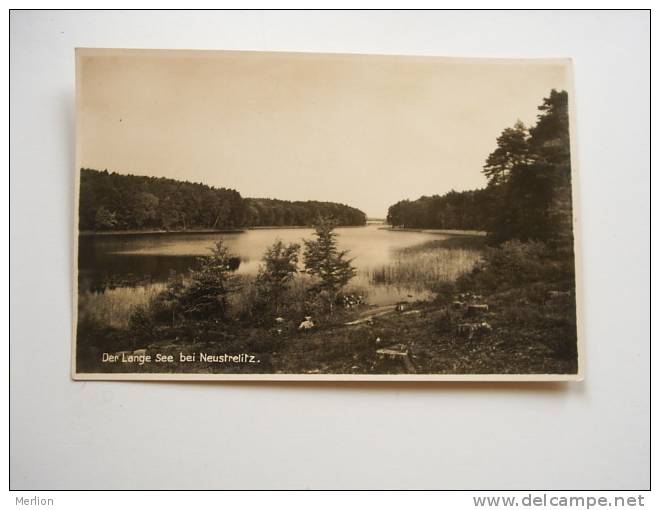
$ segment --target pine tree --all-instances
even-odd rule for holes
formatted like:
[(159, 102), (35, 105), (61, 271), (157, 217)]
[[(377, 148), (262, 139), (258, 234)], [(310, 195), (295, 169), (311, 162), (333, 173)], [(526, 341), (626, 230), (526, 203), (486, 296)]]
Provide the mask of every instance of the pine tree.
[(318, 293), (326, 295), (331, 311), (340, 291), (356, 274), (356, 269), (351, 265), (352, 259), (346, 259), (348, 251), (338, 249), (336, 239), (337, 235), (334, 231), (337, 222), (327, 218), (320, 218), (314, 226), (316, 239), (303, 241), (305, 245), (304, 256), (305, 271), (309, 274), (315, 276), (320, 280), (314, 288)]
[(279, 239), (266, 250), (262, 260), (264, 264), (260, 269), (256, 279), (256, 284), (258, 292), (258, 303), (262, 310), (272, 306), (277, 314), (282, 306), (281, 300), (298, 270), (298, 260), (300, 248), (299, 244), (293, 243), (286, 245)]
[(231, 272), (235, 269), (234, 257), (228, 251), (221, 240), (215, 243), (210, 256), (198, 258), (201, 266), (198, 270), (191, 270), (191, 281), (181, 295), (181, 308), (184, 315), (196, 318), (205, 318), (225, 319), (228, 308), (228, 295), (236, 289), (235, 279)]
[(529, 156), (529, 134), (527, 129), (523, 123), (518, 120), (512, 128), (506, 128), (497, 139), (497, 148), (488, 157), (482, 172), (489, 178), (489, 185), (498, 185), (503, 184), (514, 167), (527, 163)]

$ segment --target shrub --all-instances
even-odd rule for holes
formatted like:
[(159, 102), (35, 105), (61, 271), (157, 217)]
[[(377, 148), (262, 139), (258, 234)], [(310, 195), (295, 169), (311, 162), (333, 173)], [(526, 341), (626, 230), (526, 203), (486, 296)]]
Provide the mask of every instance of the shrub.
[(95, 358), (98, 352), (123, 350), (134, 347), (134, 339), (130, 338), (119, 329), (109, 326), (95, 318), (90, 316), (84, 316), (78, 321), (76, 338), (77, 348), (80, 353), (91, 352), (91, 358)]
[(198, 319), (225, 319), (228, 307), (227, 297), (231, 292), (236, 290), (235, 283), (236, 281), (232, 274), (233, 260), (236, 258), (231, 255), (220, 239), (212, 249), (212, 255), (199, 258), (200, 266), (199, 270), (191, 270), (189, 283), (182, 288), (176, 298), (182, 314), (186, 317)]
[(155, 324), (149, 309), (148, 305), (138, 305), (134, 310), (129, 320), (129, 327), (130, 329), (137, 339), (149, 341), (153, 339), (155, 335)]
[(553, 253), (544, 243), (532, 241), (523, 243), (519, 241), (507, 241), (498, 247), (486, 249), (482, 260), (476, 264), (472, 271), (458, 279), (457, 283), (460, 289), (469, 289), (496, 290), (513, 287), (523, 284), (538, 282), (548, 282), (560, 280), (566, 275), (561, 263), (556, 260)]
[(199, 258), (200, 269), (190, 271), (190, 280), (177, 279), (169, 282), (165, 289), (150, 298), (147, 302), (134, 307), (128, 321), (128, 328), (140, 339), (150, 340), (156, 337), (154, 330), (158, 325), (166, 324), (174, 327), (179, 320), (194, 319), (206, 319), (225, 320), (228, 307), (228, 295), (236, 290), (236, 278), (232, 275), (234, 258), (223, 245), (219, 240), (214, 247), (210, 256)]
[(151, 299), (147, 305), (147, 311), (153, 321), (160, 323), (165, 323), (174, 325), (176, 321), (181, 315), (182, 311), (180, 302), (185, 290), (185, 285), (182, 279), (178, 279), (170, 281), (165, 289)]
[(276, 315), (284, 307), (283, 298), (298, 270), (298, 260), (300, 245), (294, 243), (286, 245), (279, 239), (267, 249), (262, 259), (264, 264), (260, 269), (255, 281), (254, 309), (258, 313), (264, 314), (272, 310)]

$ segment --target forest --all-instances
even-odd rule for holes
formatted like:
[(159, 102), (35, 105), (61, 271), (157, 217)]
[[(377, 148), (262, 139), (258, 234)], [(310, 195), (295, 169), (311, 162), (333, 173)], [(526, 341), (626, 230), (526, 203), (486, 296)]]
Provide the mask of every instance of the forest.
[(246, 210), (245, 216), (246, 225), (251, 227), (268, 226), (312, 226), (317, 218), (333, 218), (339, 226), (361, 226), (366, 224), (366, 214), (359, 209), (338, 203), (311, 201), (288, 201), (275, 199), (257, 198), (245, 198)]
[(264, 198), (243, 198), (237, 190), (222, 188), (216, 188), (200, 183), (193, 183), (164, 178), (120, 174), (112, 172), (83, 168), (80, 175), (79, 227), (81, 231), (101, 231), (152, 230), (178, 231), (212, 229), (216, 230), (276, 226), (310, 226), (320, 217), (333, 217), (341, 226), (359, 226), (366, 224), (366, 215), (358, 209), (338, 203), (311, 201), (289, 201)]
[(568, 97), (565, 91), (553, 90), (540, 106), (536, 124), (528, 128), (520, 120), (512, 127), (505, 129), (497, 139), (497, 147), (488, 157), (482, 170), (489, 182), (484, 189), (460, 192), (452, 191), (441, 196), (424, 196), (414, 201), (404, 200), (390, 206), (387, 218), (389, 224), (396, 227), (436, 229), (466, 229), (486, 231), (494, 245), (510, 240), (547, 242), (553, 244), (572, 245), (571, 171), (568, 114)]
[(451, 191), (444, 195), (423, 196), (414, 201), (402, 200), (391, 206), (388, 211), (387, 222), (391, 225), (404, 228), (485, 230), (492, 208), (491, 204), (492, 196), (491, 189), (485, 189), (461, 192)]

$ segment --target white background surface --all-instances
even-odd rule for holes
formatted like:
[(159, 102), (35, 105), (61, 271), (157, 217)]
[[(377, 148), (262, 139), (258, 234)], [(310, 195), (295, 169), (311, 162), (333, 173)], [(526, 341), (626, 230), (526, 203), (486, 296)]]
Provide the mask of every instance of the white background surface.
[[(644, 12), (351, 13), (144, 13), (14, 12), (11, 16), (10, 264), (11, 414), (11, 487), (15, 489), (91, 488), (556, 488), (641, 489), (649, 487), (649, 60), (649, 14)], [(74, 154), (74, 50), (75, 46), (309, 51), (495, 57), (573, 57), (575, 66), (584, 302), (582, 317), (586, 334), (586, 379), (583, 383), (560, 384), (406, 384), (180, 383), (74, 382), (70, 380), (71, 278)]]

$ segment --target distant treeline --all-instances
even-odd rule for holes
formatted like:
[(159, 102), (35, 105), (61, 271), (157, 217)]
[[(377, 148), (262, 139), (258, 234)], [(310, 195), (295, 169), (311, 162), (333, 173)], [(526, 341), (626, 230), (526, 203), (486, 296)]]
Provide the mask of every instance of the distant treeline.
[(389, 208), (387, 222), (396, 227), (447, 229), (475, 229), (487, 231), (494, 242), (498, 243), (513, 239), (524, 241), (535, 240), (565, 244), (572, 243), (571, 175), (568, 106), (568, 97), (565, 91), (553, 90), (538, 108), (540, 112), (535, 125), (529, 128), (519, 121), (512, 127), (505, 129), (497, 140), (497, 148), (488, 156), (482, 171), (489, 180), (485, 189), (460, 192), (453, 191), (441, 196), (422, 197), (414, 201), (400, 201)]
[(164, 178), (120, 174), (119, 173), (82, 168), (80, 181), (79, 230), (130, 230), (153, 229), (176, 230), (205, 229), (231, 229), (255, 226), (287, 226), (312, 225), (319, 216), (333, 217), (341, 225), (349, 226), (366, 224), (366, 216), (362, 211), (342, 204), (327, 202), (293, 202), (280, 200), (243, 198), (238, 191), (224, 188), (215, 188), (204, 184), (187, 182)]
[(246, 213), (246, 224), (250, 226), (289, 226), (312, 225), (318, 217), (334, 218), (339, 225), (350, 226), (360, 226), (366, 224), (366, 214), (360, 210), (340, 203), (311, 201), (287, 201), (274, 199), (248, 198), (245, 200), (247, 208)]
[(387, 222), (391, 225), (406, 228), (479, 230), (485, 230), (492, 209), (489, 189), (460, 192), (452, 191), (444, 195), (423, 196), (414, 201), (406, 200), (401, 201), (391, 206), (388, 211)]

